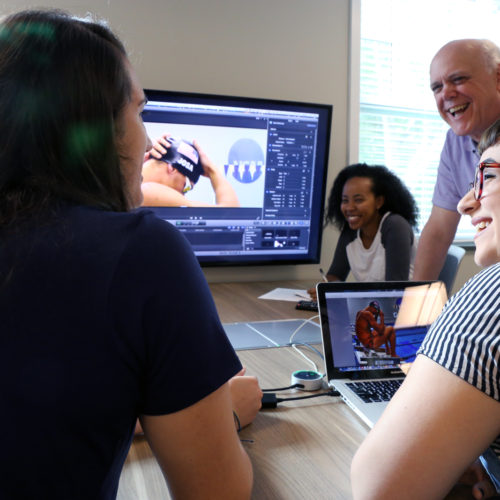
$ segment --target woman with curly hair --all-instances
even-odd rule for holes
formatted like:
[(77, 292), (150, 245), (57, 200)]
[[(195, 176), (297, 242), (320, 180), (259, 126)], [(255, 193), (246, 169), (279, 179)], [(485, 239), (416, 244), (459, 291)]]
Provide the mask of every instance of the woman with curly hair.
[[(398, 177), (383, 166), (372, 166), (361, 163), (345, 167), (335, 179), (330, 195), (325, 221), (325, 225), (331, 223), (341, 230), (333, 260), (327, 274), (328, 281), (345, 281), (350, 271), (357, 281), (407, 280), (411, 278), (416, 245), (413, 229), (417, 224), (418, 212), (416, 204), (410, 192)], [(316, 290), (312, 289), (308, 291), (314, 298)]]

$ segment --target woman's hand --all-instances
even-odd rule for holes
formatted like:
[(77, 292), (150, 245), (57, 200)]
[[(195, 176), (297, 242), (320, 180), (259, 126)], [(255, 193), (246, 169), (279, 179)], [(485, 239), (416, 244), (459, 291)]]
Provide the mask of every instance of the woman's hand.
[(229, 380), (229, 384), (233, 407), (240, 421), (241, 428), (251, 423), (260, 409), (262, 404), (262, 391), (259, 386), (257, 378), (253, 376), (245, 376), (245, 367), (238, 374)]
[(487, 473), (479, 460), (475, 460), (465, 471), (455, 486), (445, 498), (444, 500), (451, 500), (472, 499), (481, 500), (496, 497), (497, 493), (495, 487)]
[[(307, 293), (311, 296), (311, 300), (317, 301), (316, 285), (307, 290)], [(340, 280), (337, 276), (330, 274), (326, 274), (326, 278), (328, 282), (336, 281), (340, 281)]]

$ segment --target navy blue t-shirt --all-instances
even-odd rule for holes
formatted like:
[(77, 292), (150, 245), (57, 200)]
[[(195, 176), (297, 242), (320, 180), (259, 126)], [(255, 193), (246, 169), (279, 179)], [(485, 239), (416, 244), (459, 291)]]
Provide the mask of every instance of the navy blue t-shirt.
[(128, 213), (118, 213), (83, 207), (68, 207), (51, 219), (17, 235), (0, 235), (0, 437), (0, 498), (100, 499), (115, 498), (121, 469), (129, 448), (136, 419), (139, 414), (162, 415), (186, 408), (215, 390), (240, 370), (241, 365), (224, 332), (203, 274), (187, 241), (174, 227), (145, 210)]

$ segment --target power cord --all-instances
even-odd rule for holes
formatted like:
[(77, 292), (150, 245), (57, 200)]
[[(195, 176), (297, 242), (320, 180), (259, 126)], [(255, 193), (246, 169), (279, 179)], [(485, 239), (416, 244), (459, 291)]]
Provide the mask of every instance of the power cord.
[(291, 347), (302, 357), (313, 366), (315, 371), (318, 372), (318, 367), (315, 362), (303, 353), (298, 347), (299, 345), (301, 346), (305, 346), (310, 347), (306, 344), (297, 344), (293, 343)]
[(314, 352), (323, 360), (324, 360), (324, 357), (322, 353), (316, 348), (308, 343), (299, 342), (295, 342), (294, 344), (293, 342), (293, 346), (303, 346), (309, 349)]
[(318, 350), (306, 343), (296, 342), (292, 342), (295, 336), (306, 324), (311, 323), (316, 325), (318, 324), (312, 320), (319, 318), (319, 315), (315, 315), (305, 320), (294, 330), (289, 339), (288, 344), (302, 357), (313, 366), (315, 371), (318, 372), (318, 368), (315, 362), (303, 353), (297, 346), (304, 346), (314, 351), (319, 355), (321, 359), (324, 359), (322, 355)]
[(317, 325), (317, 323), (315, 322), (313, 323), (313, 322), (314, 319), (319, 318), (319, 314), (317, 315), (315, 315), (310, 318), (304, 320), (295, 330), (291, 335), (288, 343), (291, 344), (293, 343), (293, 339), (294, 337), (307, 323), (311, 323)]
[(267, 393), (263, 394), (262, 401), (262, 405), (261, 409), (276, 408), (278, 404), (283, 402), (297, 400), (307, 399), (325, 396), (335, 397), (340, 396), (339, 392), (332, 390), (319, 394), (310, 395), (297, 397), (285, 398), (279, 398), (273, 393)]
[(262, 389), (261, 388), (262, 392), (275, 392), (287, 390), (295, 388), (301, 388), (305, 386), (302, 384), (296, 383), (298, 384), (294, 384), (287, 387), (278, 388)]
[[(300, 329), (320, 316), (316, 315), (304, 321), (294, 330), (289, 339), (289, 345), (315, 368), (315, 372), (297, 371), (292, 374), (292, 385), (285, 387), (266, 389), (262, 389), (262, 393), (270, 393), (268, 394), (263, 394), (262, 401), (262, 408), (275, 408), (279, 402), (283, 402), (288, 400), (307, 399), (313, 397), (319, 397), (327, 395), (333, 396), (340, 395), (334, 391), (307, 396), (281, 399), (276, 397), (275, 392), (298, 388), (304, 390), (318, 390), (321, 386), (321, 379), (325, 375), (318, 372), (316, 364), (302, 352), (298, 348), (298, 346), (303, 346), (313, 351), (322, 359), (324, 358), (321, 352), (309, 344), (300, 342), (294, 343), (293, 339)], [(297, 378), (304, 379), (304, 383), (296, 382)], [(312, 374), (315, 378), (310, 378)]]

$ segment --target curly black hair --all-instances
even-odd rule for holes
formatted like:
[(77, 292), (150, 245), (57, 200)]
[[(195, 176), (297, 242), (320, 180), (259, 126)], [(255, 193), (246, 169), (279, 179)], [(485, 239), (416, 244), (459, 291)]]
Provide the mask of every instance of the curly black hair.
[(328, 203), (328, 208), (325, 217), (325, 225), (331, 223), (340, 229), (344, 227), (345, 219), (340, 207), (341, 206), (342, 192), (345, 184), (350, 178), (357, 177), (363, 177), (372, 179), (372, 191), (375, 196), (384, 196), (384, 203), (379, 211), (382, 216), (387, 212), (398, 214), (405, 218), (409, 222), (411, 226), (416, 227), (418, 220), (418, 208), (414, 199), (408, 189), (400, 179), (385, 166), (377, 165), (368, 165), (364, 163), (359, 163), (348, 166), (341, 170), (335, 180), (331, 190)]

